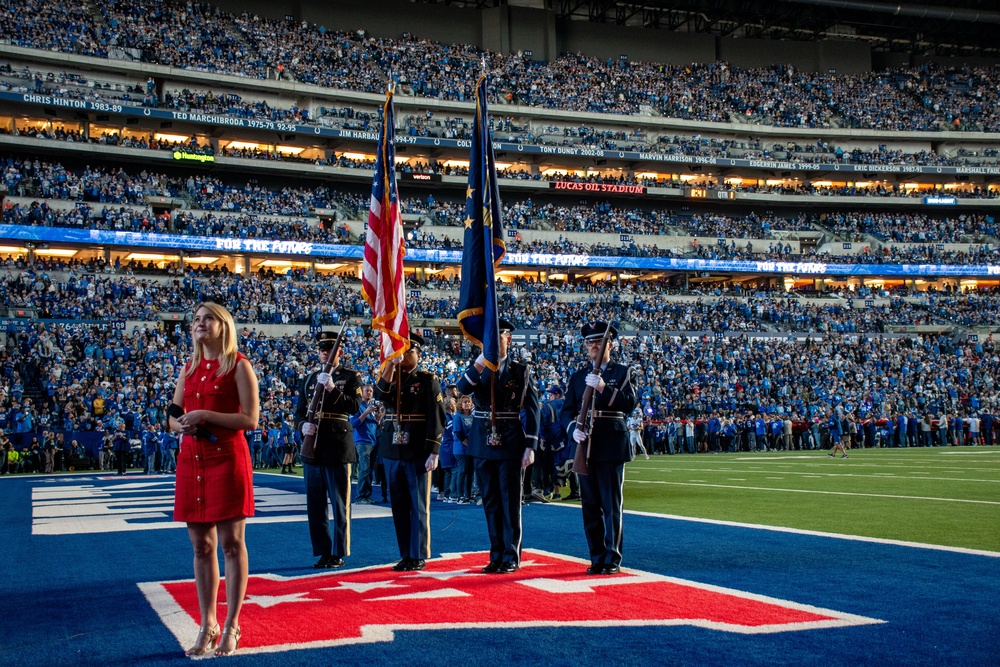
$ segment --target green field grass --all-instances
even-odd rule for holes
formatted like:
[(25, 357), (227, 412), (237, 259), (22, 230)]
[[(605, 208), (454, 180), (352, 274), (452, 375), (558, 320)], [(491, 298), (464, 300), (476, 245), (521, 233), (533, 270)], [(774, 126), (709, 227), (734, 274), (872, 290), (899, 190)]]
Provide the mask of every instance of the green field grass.
[(907, 541), (994, 551), (1000, 551), (1000, 447), (961, 447), (957, 448), (927, 448), (852, 450), (849, 459), (830, 459), (825, 452), (787, 452), (658, 456), (629, 463), (625, 473), (625, 509)]

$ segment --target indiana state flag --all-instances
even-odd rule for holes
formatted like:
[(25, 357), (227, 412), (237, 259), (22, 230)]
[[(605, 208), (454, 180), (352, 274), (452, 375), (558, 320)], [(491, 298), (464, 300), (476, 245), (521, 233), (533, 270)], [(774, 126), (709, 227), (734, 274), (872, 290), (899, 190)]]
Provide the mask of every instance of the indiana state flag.
[(483, 350), (486, 366), (492, 370), (497, 370), (499, 363), (499, 339), (495, 271), (506, 251), (503, 235), (495, 160), (489, 125), (486, 97), (486, 75), (477, 82), (476, 103), (476, 115), (471, 150), (467, 193), (462, 274), (458, 321), (465, 337)]

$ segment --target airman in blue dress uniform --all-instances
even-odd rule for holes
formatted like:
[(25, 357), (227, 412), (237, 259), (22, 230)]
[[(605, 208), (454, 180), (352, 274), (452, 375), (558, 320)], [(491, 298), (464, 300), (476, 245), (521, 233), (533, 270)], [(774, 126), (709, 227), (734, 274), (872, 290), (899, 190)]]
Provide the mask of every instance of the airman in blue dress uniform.
[[(633, 459), (626, 420), (637, 405), (637, 398), (630, 367), (609, 361), (617, 331), (614, 323), (600, 322), (586, 323), (580, 330), (591, 362), (588, 367), (577, 371), (570, 377), (561, 415), (568, 437), (576, 441), (578, 447), (589, 447), (588, 474), (579, 476), (584, 529), (590, 553), (591, 565), (587, 570), (587, 574), (614, 574), (619, 572), (622, 559), (622, 527), (624, 464)], [(595, 389), (595, 397), (588, 443), (587, 424), (580, 424), (576, 421), (581, 411), (583, 394), (588, 386)], [(602, 359), (598, 360), (602, 339), (609, 326), (612, 338)], [(599, 361), (599, 372), (594, 372), (593, 365)]]
[(521, 510), (521, 493), (524, 469), (531, 465), (538, 445), (539, 423), (539, 404), (538, 391), (527, 364), (509, 357), (508, 352), (513, 326), (508, 320), (500, 319), (499, 368), (495, 373), (487, 368), (482, 354), (468, 369), (458, 383), (459, 392), (472, 395), (474, 403), (472, 431), (468, 439), (468, 453), (473, 458), (480, 485), (490, 541), (489, 563), (481, 570), (488, 574), (513, 572), (519, 569), (522, 537)]

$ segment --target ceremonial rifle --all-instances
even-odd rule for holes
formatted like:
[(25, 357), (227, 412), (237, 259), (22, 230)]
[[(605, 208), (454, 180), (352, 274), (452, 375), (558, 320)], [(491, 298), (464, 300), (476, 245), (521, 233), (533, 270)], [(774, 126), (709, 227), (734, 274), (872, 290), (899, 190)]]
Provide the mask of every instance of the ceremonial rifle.
[[(346, 329), (347, 321), (345, 320), (338, 335), (327, 361), (321, 369), (321, 373), (325, 373), (329, 374), (332, 369), (342, 342), (343, 336)], [(314, 393), (307, 412), (306, 418), (306, 422), (315, 424), (315, 415), (319, 410), (322, 394), (322, 392), (326, 389), (317, 382)], [(315, 444), (318, 433), (318, 427), (317, 431), (303, 437), (302, 456), (309, 458), (313, 458), (315, 454)]]
[[(587, 437), (585, 441), (578, 443), (572, 467), (572, 472), (584, 475), (588, 474), (588, 462), (590, 453), (591, 437), (597, 394), (593, 387), (587, 386), (584, 392), (581, 403), (581, 410), (575, 422), (575, 428), (585, 431)], [(612, 327), (609, 323), (602, 337), (599, 352), (593, 363), (593, 374), (600, 374), (600, 369), (611, 339), (611, 333)]]

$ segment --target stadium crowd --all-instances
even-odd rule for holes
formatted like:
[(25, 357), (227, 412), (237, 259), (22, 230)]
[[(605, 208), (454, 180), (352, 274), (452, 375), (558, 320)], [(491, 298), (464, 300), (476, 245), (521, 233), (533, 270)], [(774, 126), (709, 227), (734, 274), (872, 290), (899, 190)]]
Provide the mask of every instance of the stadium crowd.
[[(354, 220), (366, 218), (368, 198), (358, 193), (334, 190), (328, 186), (269, 188), (254, 180), (232, 185), (211, 176), (169, 177), (144, 170), (138, 173), (88, 166), (80, 170), (67, 169), (62, 164), (6, 156), (0, 160), (0, 180), (11, 195), (41, 198), (28, 204), (7, 201), (3, 213), (4, 223), (132, 231), (295, 240), (329, 243), (354, 243), (346, 225), (328, 222), (321, 225), (313, 210), (325, 209)], [(553, 241), (523, 242), (518, 234), (511, 242), (511, 250), (568, 254), (669, 257), (683, 254), (709, 259), (792, 259), (792, 244), (771, 241), (766, 252), (760, 247), (737, 245), (736, 238), (772, 239), (780, 232), (825, 231), (867, 244), (860, 255), (809, 254), (810, 259), (821, 258), (826, 262), (925, 263), (981, 264), (995, 260), (997, 227), (993, 215), (964, 213), (950, 218), (919, 213), (837, 212), (783, 217), (753, 213), (738, 217), (714, 213), (693, 213), (642, 207), (623, 208), (604, 201), (574, 205), (528, 199), (503, 204), (504, 226), (517, 230), (662, 235), (728, 238), (727, 244), (666, 249), (629, 239), (616, 246), (603, 242), (588, 243), (563, 237)], [(403, 212), (423, 215), (428, 222), (457, 227), (465, 217), (464, 203), (429, 196), (403, 198)], [(146, 206), (146, 197), (187, 198), (193, 210), (181, 210), (172, 216), (154, 216)], [(419, 230), (407, 241), (412, 247), (458, 249), (461, 244)], [(962, 251), (940, 249), (936, 243), (980, 243)], [(76, 206), (61, 210), (50, 206), (48, 200), (73, 201)]]
[(91, 3), (101, 18), (82, 2), (56, 6), (36, 0), (5, 0), (0, 6), (0, 27), (14, 45), (107, 57), (112, 49), (124, 51), (143, 60), (180, 68), (261, 79), (275, 78), (349, 90), (382, 93), (389, 74), (414, 96), (460, 101), (470, 100), (485, 60), (494, 80), (494, 100), (554, 109), (615, 114), (636, 114), (650, 108), (665, 116), (723, 122), (734, 120), (778, 126), (819, 128), (837, 125), (885, 130), (1000, 130), (997, 92), (1000, 73), (995, 67), (947, 67), (933, 64), (854, 75), (803, 72), (790, 65), (744, 69), (724, 63), (674, 65), (588, 57), (581, 54), (564, 54), (552, 62), (536, 61), (520, 52), (507, 56), (460, 44), (446, 45), (406, 34), (395, 39), (370, 37), (363, 29), (348, 32), (329, 30), (322, 26), (226, 13), (209, 4), (150, 0), (127, 3), (105, 0)]
[[(911, 152), (882, 144), (877, 149), (844, 148), (823, 140), (803, 145), (796, 142), (770, 143), (760, 139), (723, 139), (698, 135), (686, 136), (652, 131), (603, 129), (583, 124), (559, 126), (529, 120), (517, 125), (509, 116), (490, 119), (496, 138), (518, 143), (551, 146), (571, 146), (703, 157), (773, 160), (805, 164), (901, 165), (914, 166), (987, 166), (997, 164), (998, 149), (971, 150), (963, 147), (946, 154), (931, 149)], [(290, 102), (287, 108), (265, 100), (245, 99), (238, 93), (184, 88), (164, 91), (162, 100), (150, 85), (93, 80), (81, 73), (42, 71), (0, 62), (0, 90), (8, 92), (37, 93), (77, 100), (126, 104), (255, 120), (373, 131), (377, 127), (381, 113), (380, 107), (364, 108), (318, 106), (313, 113)], [(458, 116), (439, 116), (428, 110), (419, 114), (399, 115), (397, 131), (410, 136), (467, 139), (471, 137), (472, 121)], [(274, 160), (274, 153), (243, 149), (222, 149), (223, 156)], [(122, 140), (106, 134), (100, 138), (105, 144)], [(135, 141), (125, 145), (148, 148), (148, 142)], [(446, 173), (461, 173), (449, 168)]]
[[(742, 302), (724, 299), (713, 312), (704, 304), (672, 306), (661, 311), (682, 328), (707, 325), (723, 320), (736, 324), (788, 317), (796, 329), (808, 328), (812, 333), (803, 340), (785, 333), (765, 338), (703, 334), (694, 338), (648, 333), (623, 339), (617, 356), (632, 366), (654, 451), (684, 451), (686, 442), (676, 431), (681, 419), (697, 422), (699, 450), (717, 451), (721, 446), (712, 436), (712, 419), (734, 426), (727, 446), (741, 446), (733, 437), (746, 432), (745, 422), (765, 421), (767, 438), (746, 439), (743, 449), (810, 448), (826, 442), (820, 435), (831, 420), (847, 423), (864, 443), (864, 423), (874, 424), (894, 444), (965, 443), (968, 421), (996, 413), (998, 398), (994, 378), (1000, 369), (1000, 351), (991, 337), (981, 342), (956, 342), (944, 334), (897, 338), (857, 333), (868, 329), (836, 307), (783, 308), (765, 300)], [(164, 330), (146, 324), (127, 332), (115, 327), (121, 313), (104, 314), (99, 324), (40, 322), (9, 332), (0, 351), (0, 444), (7, 449), (8, 472), (42, 471), (69, 465), (107, 465), (115, 438), (126, 438), (148, 458), (160, 450), (161, 469), (168, 472), (176, 442), (161, 430), (163, 412), (188, 349), (188, 334), (178, 325), (166, 325)], [(270, 432), (254, 455), (258, 465), (267, 465), (271, 451), (295, 435), (290, 423), (301, 377), (318, 362), (309, 334), (268, 337), (245, 325), (240, 332), (240, 347), (252, 360), (260, 379), (262, 428)], [(539, 388), (565, 383), (567, 375), (585, 362), (575, 328), (579, 308), (559, 318), (532, 319), (532, 311), (504, 301), (503, 310), (524, 317), (524, 326), (539, 326), (540, 337), (511, 352), (531, 361)], [(472, 356), (469, 346), (455, 338), (431, 335), (422, 355), (422, 366), (437, 374), (445, 385), (454, 383)], [(362, 316), (346, 326), (347, 361), (370, 381), (377, 366), (375, 341), (361, 326)], [(936, 307), (952, 316), (972, 314), (979, 303), (944, 299)], [(596, 317), (615, 316), (621, 312), (609, 298), (589, 303), (585, 312)], [(774, 422), (797, 424), (794, 442), (770, 438)], [(932, 443), (923, 436), (921, 422), (951, 424), (952, 436), (939, 426)], [(244, 295), (216, 292), (237, 311)], [(337, 310), (334, 320), (355, 319), (356, 312)], [(351, 299), (339, 292), (334, 309)]]
[[(503, 314), (540, 335), (512, 352), (530, 361), (540, 390), (560, 384), (585, 361), (576, 332), (581, 317), (620, 321), (628, 334), (616, 355), (634, 369), (653, 452), (819, 447), (840, 429), (858, 444), (993, 444), (1000, 351), (992, 338), (972, 343), (938, 333), (898, 337), (889, 333), (894, 325), (935, 325), (940, 328), (995, 325), (1000, 317), (1000, 295), (899, 291), (885, 305), (855, 306), (869, 288), (843, 299), (804, 300), (776, 291), (721, 290), (692, 302), (663, 299), (675, 286), (652, 281), (621, 286), (575, 281), (548, 285), (519, 279), (499, 297)], [(47, 3), (36, 0), (0, 0), (0, 36), (14, 45), (101, 57), (130, 57), (184, 69), (305, 83), (344, 90), (383, 92), (390, 74), (406, 93), (434, 100), (470, 101), (485, 59), (492, 75), (494, 103), (612, 114), (656, 113), (679, 118), (793, 127), (1000, 132), (1000, 68), (926, 66), (859, 75), (813, 74), (787, 66), (745, 70), (721, 63), (680, 67), (566, 54), (548, 63), (403, 35), (396, 40), (223, 11), (207, 3), (154, 0)], [(162, 311), (185, 313), (206, 297), (223, 302), (243, 324), (239, 348), (250, 357), (260, 379), (262, 437), (251, 438), (256, 465), (266, 466), (295, 434), (291, 421), (300, 380), (317, 363), (312, 338), (307, 333), (268, 337), (254, 325), (347, 326), (346, 359), (371, 382), (377, 365), (375, 340), (361, 325), (371, 318), (353, 278), (268, 272), (244, 277), (216, 269), (178, 271), (130, 262), (0, 259), (0, 294), (8, 306), (36, 309), (41, 321), (8, 325), (0, 357), (0, 473), (52, 471), (72, 465), (105, 467), (122, 440), (151, 468), (170, 472), (178, 441), (162, 429), (165, 407), (191, 343), (182, 325), (153, 326)], [(359, 220), (367, 214), (368, 196), (328, 188), (270, 188), (255, 181), (234, 184), (203, 174), (184, 178), (98, 167), (73, 170), (56, 163), (7, 157), (0, 162), (7, 192), (38, 201), (5, 205), (4, 223), (131, 231), (353, 243), (345, 226), (318, 225), (313, 209), (338, 209)], [(668, 250), (628, 240), (617, 246), (566, 239), (510, 242), (510, 251), (659, 257), (677, 254), (710, 259), (788, 259), (793, 247), (775, 232), (828, 231), (848, 239), (885, 241), (854, 256), (808, 255), (829, 262), (996, 264), (996, 220), (985, 213), (938, 216), (860, 211), (797, 216), (693, 214), (615, 206), (608, 202), (571, 206), (525, 200), (503, 205), (509, 229), (727, 237), (730, 243)], [(498, 116), (495, 132), (522, 142), (704, 156), (859, 164), (958, 165), (996, 162), (997, 152), (947, 154), (889, 148), (847, 151), (822, 141), (807, 145), (648, 135), (640, 131), (525, 124)], [(223, 91), (180, 89), (158, 91), (155, 80), (106, 87), (81, 76), (0, 67), (0, 90), (43, 92), (72, 99), (134, 101), (137, 105), (278, 121), (369, 129), (378, 116), (368, 109), (283, 108)], [(30, 137), (164, 151), (216, 152), (195, 138), (178, 144), (107, 131), (99, 137), (54, 125), (28, 131)], [(891, 197), (925, 195), (898, 183), (865, 186), (735, 185), (706, 182), (706, 187), (753, 192)], [(451, 385), (474, 355), (466, 342), (431, 333), (421, 364)], [(455, 318), (458, 281), (432, 277), (417, 286), (447, 290), (444, 295), (410, 295), (410, 322)], [(414, 136), (468, 137), (468, 120), (429, 113), (401, 117), (400, 129)], [(329, 153), (309, 159), (273, 151), (222, 146), (219, 155), (247, 159), (301, 161), (372, 170), (373, 161)], [(461, 225), (465, 203), (406, 198), (402, 207), (441, 225)], [(514, 165), (502, 178), (664, 185), (624, 175), (534, 174)], [(145, 202), (151, 196), (187, 199), (193, 209), (165, 217), (152, 215)], [(406, 164), (404, 171), (463, 176), (464, 168), (431, 162)], [(457, 249), (459, 244), (421, 231), (408, 240), (411, 247)], [(974, 187), (953, 192), (957, 197), (998, 197), (998, 189)], [(736, 243), (747, 238), (771, 239), (767, 251)], [(980, 243), (966, 251), (944, 251), (937, 243)], [(559, 300), (564, 293), (587, 293), (580, 302)], [(75, 203), (67, 210), (48, 205), (51, 199)], [(126, 332), (125, 320), (148, 322)]]

